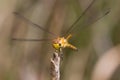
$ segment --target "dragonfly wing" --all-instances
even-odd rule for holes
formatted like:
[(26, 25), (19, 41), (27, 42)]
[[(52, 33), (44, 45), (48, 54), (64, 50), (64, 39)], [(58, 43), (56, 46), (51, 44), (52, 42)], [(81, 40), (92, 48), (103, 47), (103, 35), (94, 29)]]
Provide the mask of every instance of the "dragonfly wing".
[(24, 16), (17, 12), (14, 12), (15, 15), (20, 18), (26, 21), (27, 23), (32, 25), (37, 28), (42, 30), (52, 35), (57, 36), (55, 34), (51, 32), (37, 24), (34, 23), (28, 19), (24, 17)]
[(110, 8), (108, 9), (102, 14), (101, 14), (97, 17), (90, 21), (91, 20), (86, 21), (87, 24), (84, 24), (83, 27), (87, 27), (95, 23), (110, 13)]
[(99, 20), (110, 12), (110, 9), (105, 7), (101, 9), (103, 9), (104, 10), (96, 9), (96, 6), (97, 0), (92, 0), (92, 1), (87, 7), (78, 17), (68, 29), (65, 33), (65, 34), (62, 35), (67, 36), (69, 34), (73, 33), (73, 31), (76, 32), (75, 30), (77, 30), (77, 31), (81, 29), (82, 31), (82, 27), (83, 28), (88, 25), (92, 24), (97, 21)]
[(36, 42), (41, 41), (50, 41), (52, 39), (28, 39), (16, 38), (12, 38), (12, 40), (17, 41), (31, 41), (35, 42), (38, 41)]
[(96, 0), (93, 0), (88, 6), (82, 13), (75, 21), (69, 28), (66, 32), (65, 35), (71, 32), (72, 28), (73, 30), (75, 26), (79, 21), (86, 13), (89, 9), (89, 7), (90, 9)]
[(52, 40), (46, 37), (43, 38), (43, 34), (42, 36), (43, 32), (47, 32), (48, 36), (57, 36), (55, 34), (40, 26), (32, 22), (20, 14), (16, 12), (14, 14), (16, 15), (15, 20), (14, 24), (15, 23), (13, 26), (14, 26), (13, 31), (13, 33), (12, 38), (13, 36), (12, 40), (15, 41), (35, 41), (33, 42), (38, 41), (36, 42), (41, 41), (47, 41)]

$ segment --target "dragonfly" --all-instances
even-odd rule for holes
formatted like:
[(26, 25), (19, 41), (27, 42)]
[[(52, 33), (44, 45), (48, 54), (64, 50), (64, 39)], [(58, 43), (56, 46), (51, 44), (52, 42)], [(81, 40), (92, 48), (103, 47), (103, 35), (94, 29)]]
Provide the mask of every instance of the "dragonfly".
[[(76, 46), (69, 42), (69, 41), (72, 36), (71, 32), (77, 27), (75, 26), (80, 20), (87, 12), (92, 6), (94, 2), (95, 3), (96, 0), (93, 0), (88, 6), (82, 13), (75, 21), (69, 28), (64, 35), (61, 36), (63, 37), (57, 37), (56, 34), (55, 34), (52, 32), (44, 28), (39, 25), (34, 23), (28, 19), (24, 16), (17, 12), (14, 12), (14, 13), (17, 17), (21, 18), (27, 22), (28, 23), (34, 26), (34, 27), (38, 27), (37, 28), (46, 32), (56, 37), (56, 38), (52, 40), (52, 45), (55, 50), (59, 52), (63, 50), (65, 48), (71, 48), (73, 50), (78, 51), (78, 48)], [(22, 39), (18, 38), (12, 38), (12, 40), (17, 41), (45, 41), (50, 39), (24, 39), (20, 38)], [(105, 16), (109, 14), (110, 10), (111, 9), (107, 9), (104, 13), (92, 22), (91, 24), (93, 24), (104, 17)], [(84, 25), (87, 26), (89, 25)], [(81, 28), (84, 26), (80, 27)]]

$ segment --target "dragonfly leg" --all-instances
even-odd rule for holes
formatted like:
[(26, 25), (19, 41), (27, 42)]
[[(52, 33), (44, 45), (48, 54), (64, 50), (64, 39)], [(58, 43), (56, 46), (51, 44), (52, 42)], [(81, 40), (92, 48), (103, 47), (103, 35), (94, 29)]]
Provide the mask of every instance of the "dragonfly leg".
[(66, 40), (69, 40), (72, 36), (70, 33), (66, 38)]

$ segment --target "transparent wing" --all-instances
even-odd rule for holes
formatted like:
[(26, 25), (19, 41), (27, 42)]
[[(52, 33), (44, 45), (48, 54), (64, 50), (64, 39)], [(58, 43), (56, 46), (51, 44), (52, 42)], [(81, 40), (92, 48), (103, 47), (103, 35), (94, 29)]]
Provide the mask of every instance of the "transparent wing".
[(26, 18), (22, 15), (16, 12), (13, 13), (18, 17), (21, 18), (27, 22), (29, 24), (33, 25), (34, 27), (38, 27), (37, 28), (42, 30), (52, 35), (57, 36), (55, 34), (51, 32), (37, 24), (34, 23)]
[[(22, 15), (16, 12), (14, 12), (14, 13), (16, 17), (16, 19), (14, 29), (14, 35), (12, 39), (12, 40), (17, 41), (38, 41), (36, 42), (41, 41), (48, 41), (52, 39), (43, 38), (45, 39), (43, 39), (41, 35), (43, 31), (44, 32), (45, 32), (53, 36), (57, 36), (55, 34), (40, 26), (34, 23), (26, 18)], [(28, 35), (24, 35), (28, 33), (29, 33)]]
[(86, 20), (83, 24), (82, 26), (78, 27), (75, 29), (75, 27), (70, 31), (74, 30), (76, 31), (77, 30), (83, 30), (81, 29), (89, 26), (90, 26), (98, 21), (110, 13), (110, 9), (107, 9), (107, 10), (98, 16), (94, 18), (90, 17), (90, 19)]
[(98, 10), (94, 10), (95, 7), (96, 9), (96, 4), (97, 0), (92, 0), (92, 1), (88, 6), (81, 14), (81, 15), (78, 16), (78, 17), (73, 23), (67, 30), (65, 33), (64, 35), (63, 33), (63, 36), (67, 36), (67, 35), (75, 32), (75, 30), (81, 30), (79, 29), (83, 30), (81, 29), (96, 22), (106, 15), (110, 12), (110, 8), (106, 8), (105, 6), (105, 10), (103, 7), (103, 10), (99, 10), (98, 8)]
[(73, 28), (74, 30), (75, 26), (79, 21), (86, 13), (89, 9), (90, 7), (91, 9), (91, 7), (96, 0), (93, 0), (88, 6), (82, 13), (76, 20), (69, 28), (66, 32), (65, 35), (71, 32)]
[(38, 41), (36, 42), (41, 41), (48, 41), (52, 39), (28, 39), (16, 38), (12, 38), (12, 40), (19, 41)]

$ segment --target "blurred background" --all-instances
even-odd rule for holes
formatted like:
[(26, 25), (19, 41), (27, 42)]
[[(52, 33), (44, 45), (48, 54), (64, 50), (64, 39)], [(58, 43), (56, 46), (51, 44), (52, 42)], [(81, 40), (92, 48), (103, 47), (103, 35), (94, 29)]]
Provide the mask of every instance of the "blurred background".
[[(120, 0), (94, 0), (94, 2), (92, 5), (76, 24), (73, 27), (69, 32), (69, 29), (71, 26), (79, 17), (92, 2), (93, 0), (0, 0), (0, 80), (51, 80), (50, 69), (50, 59), (54, 51), (55, 51), (51, 45), (52, 39), (60, 36), (60, 37), (68, 34), (72, 34), (72, 37), (69, 42), (76, 46), (80, 50), (75, 51), (68, 48), (63, 50), (63, 59), (61, 62), (61, 80), (120, 80), (120, 70), (119, 66), (120, 62), (120, 44), (119, 46), (120, 40), (120, 23), (119, 25), (120, 19), (120, 10), (119, 6), (120, 4)], [(34, 23), (39, 25), (46, 29), (44, 30), (39, 29), (41, 28), (36, 27), (27, 21), (23, 18), (14, 14), (14, 12), (18, 12), (18, 13)], [(36, 41), (25, 41), (13, 40), (13, 38), (18, 39), (48, 39), (50, 40)], [(46, 31), (50, 31), (56, 35), (54, 36)], [(110, 10), (110, 14), (105, 15), (105, 13)], [(102, 15), (103, 17), (99, 19)]]

